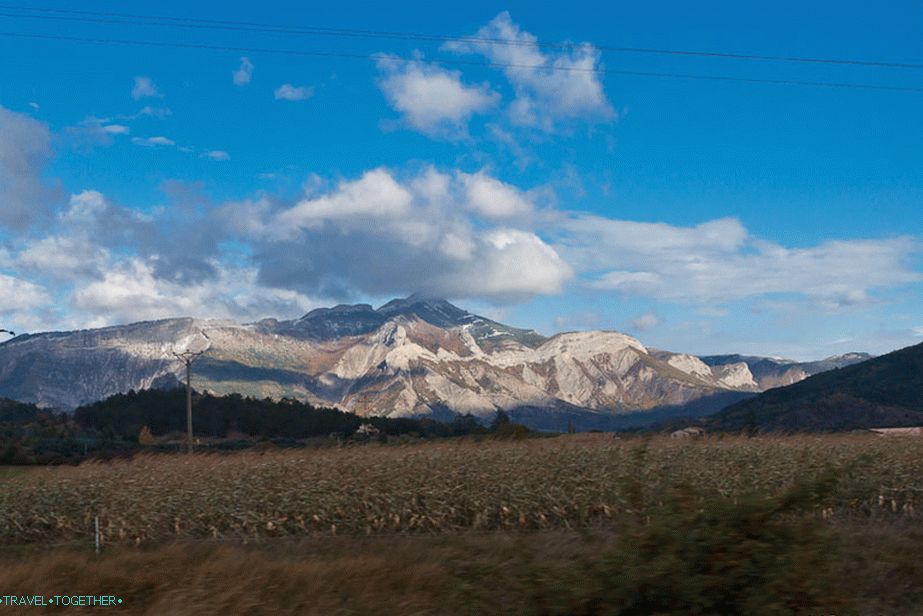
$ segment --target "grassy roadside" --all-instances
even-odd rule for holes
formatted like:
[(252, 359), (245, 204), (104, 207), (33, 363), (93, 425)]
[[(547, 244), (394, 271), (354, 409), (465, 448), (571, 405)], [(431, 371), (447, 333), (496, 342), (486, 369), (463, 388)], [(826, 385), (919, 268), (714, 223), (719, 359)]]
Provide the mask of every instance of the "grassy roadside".
[[(114, 548), (98, 557), (86, 550), (61, 549), (0, 558), (0, 586), (5, 593), (114, 594), (124, 598), (119, 614), (319, 614), (329, 615), (486, 614), (560, 615), (621, 614), (923, 614), (923, 565), (916, 556), (923, 547), (923, 530), (901, 524), (871, 525), (852, 522), (826, 526), (820, 532), (769, 547), (723, 542), (719, 522), (708, 559), (687, 567), (679, 559), (690, 555), (671, 543), (682, 538), (657, 539), (662, 528), (627, 537), (613, 532), (552, 531), (536, 533), (471, 533), (452, 536), (320, 537), (302, 540), (279, 539), (254, 544), (176, 543), (149, 549)], [(3, 614), (99, 613), (103, 608), (6, 608)], [(769, 562), (777, 557), (784, 570)], [(705, 527), (685, 529), (700, 534)]]

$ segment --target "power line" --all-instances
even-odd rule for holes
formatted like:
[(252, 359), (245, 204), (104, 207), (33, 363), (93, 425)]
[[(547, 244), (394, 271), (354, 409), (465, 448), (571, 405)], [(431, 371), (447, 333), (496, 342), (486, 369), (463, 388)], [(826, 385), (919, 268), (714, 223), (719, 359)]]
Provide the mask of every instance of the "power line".
[[(297, 27), (255, 22), (196, 18), (186, 18), (113, 12), (103, 12), (8, 5), (0, 5), (0, 9), (31, 12), (40, 14), (17, 14), (3, 13), (2, 16), (18, 18), (67, 20), (97, 23), (108, 23), (241, 31), (318, 36), (379, 38), (447, 42), (483, 43), (512, 46), (559, 49), (568, 49), (580, 46), (570, 43), (473, 36), (457, 36), (428, 33), (318, 27)], [(757, 54), (729, 52), (607, 45), (592, 45), (596, 50), (624, 53), (689, 56), (754, 61), (860, 66), (882, 68), (923, 69), (923, 63), (873, 60)]]
[[(433, 63), (445, 65), (458, 65), (543, 71), (559, 71), (647, 77), (779, 85), (822, 87), (828, 88), (923, 93), (923, 87), (882, 85), (873, 84), (786, 79), (755, 78), (670, 72), (642, 71), (554, 65), (538, 65), (455, 60), (438, 60)], [(0, 37), (78, 42), (92, 44), (192, 49), (241, 53), (261, 53), (308, 57), (327, 57), (397, 61), (411, 63), (417, 62), (381, 53), (373, 54), (287, 49), (264, 47), (234, 46), (194, 43), (147, 41), (132, 39), (118, 39), (0, 31)]]

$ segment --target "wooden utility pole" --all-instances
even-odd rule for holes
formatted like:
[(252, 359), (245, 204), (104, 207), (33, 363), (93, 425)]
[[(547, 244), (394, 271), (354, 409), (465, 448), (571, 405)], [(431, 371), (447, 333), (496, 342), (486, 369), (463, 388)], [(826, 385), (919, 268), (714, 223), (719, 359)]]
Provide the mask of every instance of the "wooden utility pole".
[[(187, 435), (187, 454), (193, 453), (193, 438), (192, 415), (192, 389), (191, 387), (192, 363), (202, 355), (207, 349), (196, 352), (189, 350), (179, 353), (173, 352), (175, 356), (184, 362), (186, 370), (186, 413)], [(206, 340), (210, 340), (204, 331), (200, 333)]]

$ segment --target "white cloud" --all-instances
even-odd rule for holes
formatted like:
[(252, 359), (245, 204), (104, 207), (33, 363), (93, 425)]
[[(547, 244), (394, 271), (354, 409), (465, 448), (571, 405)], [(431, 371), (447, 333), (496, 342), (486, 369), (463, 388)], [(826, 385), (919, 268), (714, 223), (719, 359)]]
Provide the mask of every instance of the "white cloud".
[(493, 297), (519, 297), (540, 294), (554, 294), (562, 291), (564, 282), (571, 276), (571, 269), (552, 248), (533, 233), (514, 229), (497, 229), (486, 232), (483, 237), (486, 248), (477, 267), (467, 270), (467, 280), (463, 276), (458, 282), (459, 290), (465, 290), (465, 295)]
[(243, 86), (249, 84), (252, 78), (254, 66), (248, 57), (241, 57), (240, 59), (241, 63), (239, 69), (232, 71), (232, 75), (233, 83), (237, 86)]
[(132, 97), (134, 100), (138, 100), (148, 97), (156, 97), (161, 96), (157, 87), (154, 83), (151, 78), (144, 76), (136, 76), (134, 79), (134, 85), (131, 92)]
[(310, 98), (314, 93), (313, 87), (301, 86), (295, 86), (287, 83), (278, 87), (274, 92), (274, 97), (276, 100), (299, 101)]
[(647, 331), (661, 324), (661, 320), (654, 312), (647, 312), (635, 318), (630, 321), (630, 327), (636, 331)]
[(54, 193), (43, 183), (42, 172), (53, 156), (49, 131), (46, 125), (24, 114), (13, 112), (0, 105), (0, 225), (22, 230), (45, 214), (50, 206)]
[(225, 161), (230, 160), (230, 155), (226, 151), (220, 150), (210, 150), (201, 156), (209, 158), (216, 161)]
[(468, 208), (485, 217), (498, 219), (524, 216), (532, 212), (533, 206), (530, 200), (517, 188), (489, 176), (482, 171), (475, 174), (459, 174), (464, 189)]
[[(358, 180), (340, 183), (334, 192), (315, 198), (302, 200), (293, 207), (279, 215), (277, 224), (278, 228), (287, 232), (291, 230), (317, 227), (320, 222), (327, 220), (348, 220), (358, 218), (392, 218), (401, 216), (409, 210), (412, 199), (411, 194), (392, 177), (390, 173), (383, 169), (376, 169), (367, 172)], [(366, 224), (364, 220), (359, 224)]]
[(41, 286), (16, 277), (0, 274), (0, 313), (8, 313), (33, 310), (45, 307), (52, 302), (49, 292)]
[(512, 20), (508, 12), (502, 12), (469, 39), (445, 43), (444, 48), (457, 52), (481, 54), (494, 63), (507, 65), (503, 69), (517, 96), (508, 109), (512, 123), (552, 131), (561, 122), (576, 120), (609, 120), (615, 118), (615, 114), (606, 97), (598, 73), (600, 54), (590, 43), (582, 43), (567, 51), (545, 53), (538, 47), (538, 39), (533, 35), (520, 29)]
[(56, 235), (43, 238), (30, 243), (19, 255), (15, 264), (23, 270), (34, 271), (44, 276), (71, 281), (77, 276), (93, 275), (105, 267), (109, 257), (108, 252), (96, 245), (87, 236), (60, 236)]
[[(488, 225), (488, 216), (476, 223), (467, 197), (466, 176), (460, 172), (444, 173), (429, 167), (403, 180), (384, 168), (371, 170), (355, 180), (343, 181), (328, 190), (313, 194), (289, 207), (262, 201), (229, 204), (223, 212), (228, 225), (252, 244), (262, 283), (273, 286), (293, 285), (311, 294), (332, 295), (356, 293), (397, 294), (418, 291), (440, 296), (482, 298), (500, 301), (520, 300), (538, 294), (558, 293), (573, 273), (569, 265), (533, 231), (506, 225), (499, 227)], [(502, 194), (506, 189), (482, 172), (480, 180)]]
[(455, 137), (466, 134), (467, 124), (472, 114), (485, 111), (497, 105), (500, 96), (486, 84), (465, 86), (458, 71), (451, 71), (419, 61), (405, 61), (393, 56), (379, 60), (378, 66), (383, 75), (378, 82), (390, 105), (400, 113), (408, 126), (430, 136)]
[(660, 223), (637, 223), (581, 214), (561, 223), (561, 236), (556, 248), (580, 270), (593, 273), (594, 277), (588, 284), (596, 289), (677, 302), (715, 304), (771, 294), (794, 294), (808, 297), (823, 308), (835, 309), (871, 301), (870, 291), (923, 280), (923, 276), (906, 266), (908, 256), (921, 250), (920, 243), (908, 237), (860, 240), (829, 241), (810, 247), (793, 249), (751, 237), (737, 219), (719, 219), (693, 227), (681, 227)]
[(131, 129), (127, 126), (118, 124), (109, 124), (102, 126), (102, 130), (107, 133), (116, 135), (123, 134), (129, 134)]
[(61, 215), (64, 220), (69, 223), (93, 220), (102, 214), (108, 208), (108, 204), (103, 194), (95, 190), (85, 190), (79, 193), (71, 195), (69, 202), (69, 208)]
[(176, 144), (173, 140), (163, 136), (155, 136), (153, 137), (142, 138), (138, 137), (132, 138), (132, 143), (145, 147), (166, 146), (173, 146)]
[(77, 289), (73, 295), (74, 307), (83, 314), (90, 324), (97, 325), (174, 317), (181, 315), (205, 318), (226, 318), (246, 321), (272, 314), (291, 317), (302, 314), (316, 305), (311, 299), (294, 291), (258, 286), (256, 271), (246, 268), (225, 268), (216, 263), (217, 277), (192, 284), (169, 281), (157, 276), (155, 267), (149, 262), (134, 258), (114, 266), (99, 279)]

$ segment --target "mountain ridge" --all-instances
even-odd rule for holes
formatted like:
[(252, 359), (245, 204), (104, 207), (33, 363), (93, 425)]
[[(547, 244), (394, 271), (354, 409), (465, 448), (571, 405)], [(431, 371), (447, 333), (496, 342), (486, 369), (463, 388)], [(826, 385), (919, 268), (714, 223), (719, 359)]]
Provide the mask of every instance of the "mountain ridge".
[(546, 337), (532, 330), (515, 328), (464, 310), (445, 300), (415, 296), (391, 301), (376, 309), (367, 303), (316, 309), (292, 320), (265, 319), (252, 323), (176, 318), (95, 329), (18, 336), (0, 345), (0, 395), (68, 410), (113, 394), (180, 380), (183, 366), (170, 351), (206, 330), (211, 346), (195, 367), (193, 385), (199, 390), (280, 398), (289, 396), (314, 404), (335, 406), (364, 415), (410, 416), (469, 413), (486, 418), (501, 410), (531, 409), (532, 416), (584, 411), (594, 417), (639, 413), (658, 408), (674, 408), (726, 392), (753, 393), (760, 390), (746, 362), (722, 361), (713, 366), (692, 355), (647, 349), (638, 339), (617, 331), (565, 332)]
[(708, 419), (707, 424), (716, 430), (797, 431), (826, 431), (923, 425), (923, 342), (854, 364), (816, 374), (795, 384), (766, 391), (755, 397), (732, 405)]

